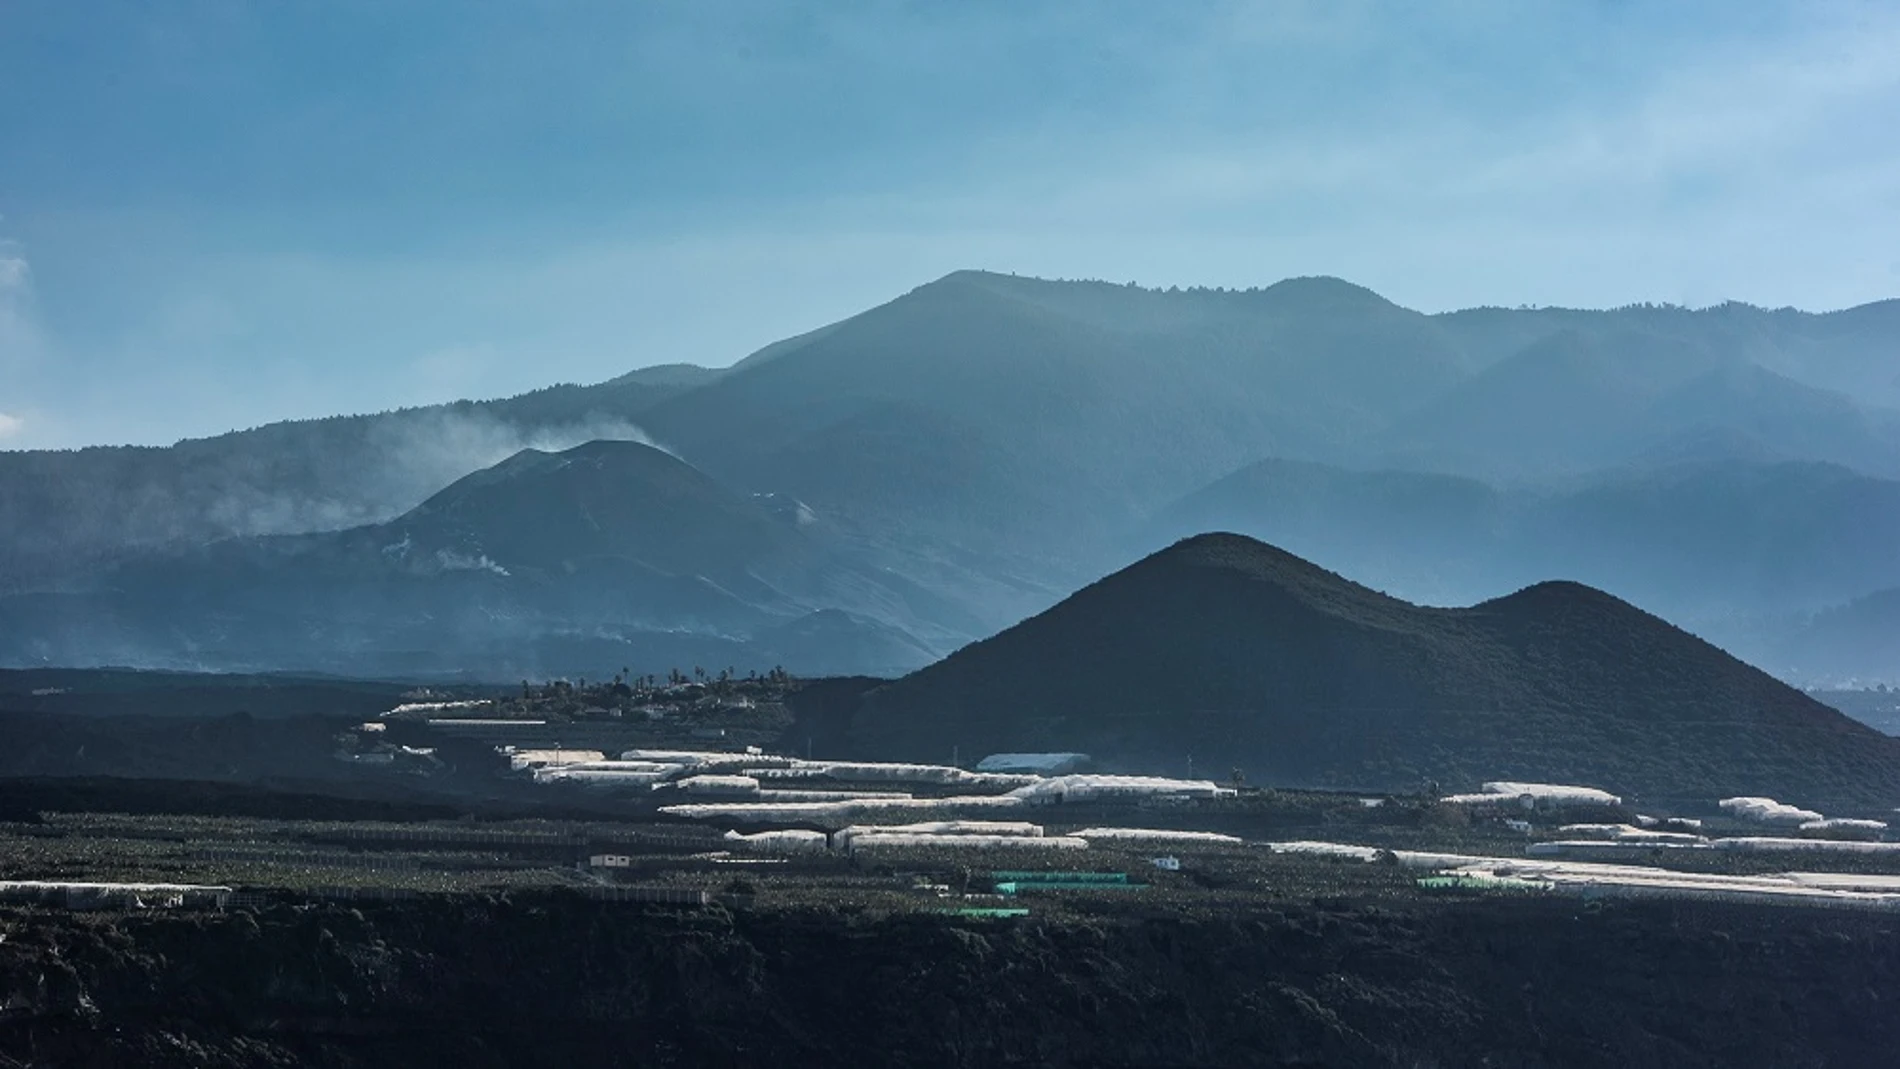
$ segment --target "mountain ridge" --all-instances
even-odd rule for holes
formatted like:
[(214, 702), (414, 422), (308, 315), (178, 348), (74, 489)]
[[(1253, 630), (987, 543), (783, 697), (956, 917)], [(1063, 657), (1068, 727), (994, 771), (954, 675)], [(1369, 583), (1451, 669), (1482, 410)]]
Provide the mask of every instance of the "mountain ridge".
[(1178, 774), (1174, 753), (1212, 770), (1236, 766), (1267, 783), (1409, 790), (1430, 779), (1458, 789), (1490, 778), (1586, 782), (1640, 798), (1703, 798), (1760, 792), (1864, 810), (1890, 806), (1900, 787), (1900, 743), (1857, 723), (1674, 626), (1595, 588), (1568, 581), (1545, 582), (1464, 608), (1426, 608), (1401, 602), (1241, 535), (1211, 534), (1189, 538), (1106, 577), (1049, 610), (867, 695), (852, 721), (849, 738), (865, 755), (924, 757), (955, 746), (966, 752), (1076, 749), (1129, 768), (1159, 761)]
[[(1891, 369), (1900, 323), (1883, 304), (1823, 315), (1751, 308), (1492, 309), (1425, 315), (1344, 280), (1312, 275), (1250, 290), (1169, 290), (958, 271), (848, 318), (766, 346), (727, 369), (658, 364), (594, 386), (559, 386), (514, 398), (268, 427), (164, 449), (0, 454), (0, 594), (73, 591), (146, 551), (183, 552), (223, 538), (332, 532), (392, 521), (456, 480), (531, 447), (557, 451), (600, 438), (656, 442), (741, 496), (797, 502), (861, 568), (909, 583), (911, 600), (955, 607), (928, 644), (996, 629), (1039, 610), (1139, 550), (1149, 519), (1182, 497), (1265, 458), (1343, 468), (1445, 473), (1563, 497), (1577, 505), (1552, 536), (1568, 554), (1537, 559), (1724, 634), (1789, 628), (1792, 618), (1900, 581), (1852, 534), (1798, 533), (1800, 544), (1844, 549), (1824, 568), (1812, 553), (1769, 553), (1792, 525), (1772, 510), (1727, 509), (1720, 531), (1641, 510), (1637, 495), (1577, 499), (1570, 484), (1596, 471), (1648, 469), (1671, 457), (1838, 463), (1878, 481), (1900, 475), (1900, 377)], [(1458, 582), (1404, 552), (1352, 572), (1395, 590), (1437, 598), (1541, 575), (1489, 557), (1457, 542), (1451, 516), (1432, 526)], [(1778, 490), (1818, 525), (1886, 516), (1884, 483), (1822, 484)], [(1601, 554), (1626, 543), (1645, 553), (1695, 536), (1717, 539), (1706, 557), (1747, 563), (1741, 591), (1711, 567), (1669, 568), (1677, 547), (1638, 570), (1604, 571)], [(1394, 512), (1362, 507), (1342, 541), (1371, 551), (1412, 513), (1374, 491)]]
[(819, 654), (815, 641), (829, 637), (837, 650), (807, 658), (833, 671), (902, 670), (928, 661), (935, 648), (913, 631), (944, 642), (945, 627), (968, 618), (897, 576), (882, 576), (841, 552), (819, 519), (736, 493), (668, 453), (637, 442), (608, 440), (556, 452), (527, 449), (451, 485), (392, 521), (327, 533), (239, 538), (126, 560), (88, 587), (65, 594), (0, 598), (0, 659), (21, 663), (87, 664), (86, 648), (110, 651), (108, 663), (174, 668), (270, 666), (368, 674), (532, 674), (597, 672), (607, 661), (658, 673), (683, 664), (711, 662), (761, 670), (774, 667), (787, 649)]

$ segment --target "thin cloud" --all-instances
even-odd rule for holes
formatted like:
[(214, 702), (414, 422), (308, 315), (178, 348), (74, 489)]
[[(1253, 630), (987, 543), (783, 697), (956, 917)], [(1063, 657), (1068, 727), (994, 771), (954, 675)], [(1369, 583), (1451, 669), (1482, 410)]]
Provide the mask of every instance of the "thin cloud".
[[(0, 243), (0, 370), (37, 348), (37, 379), (11, 373), (1, 403), (32, 415), (34, 442), (159, 441), (285, 418), (605, 379), (637, 366), (677, 361), (724, 365), (769, 342), (844, 317), (959, 267), (1159, 284), (1257, 286), (1294, 274), (1336, 273), (1424, 311), (1481, 304), (1751, 301), (1824, 310), (1892, 295), (1900, 142), (1880, 137), (1900, 108), (1900, 17), (1877, 5), (1590, 5), (1467, 0), (1424, 8), (1357, 2), (1217, 2), (1185, 8), (1106, 4), (826, 7), (769, 17), (701, 6), (588, 23), (584, 38), (502, 9), (464, 19), (426, 66), (366, 36), (366, 76), (322, 107), (240, 64), (210, 83), (225, 123), (197, 122), (209, 96), (170, 95), (178, 160), (235, 159), (237, 170), (177, 166), (155, 175), (102, 165), (13, 183), (33, 208), (33, 271), (20, 247)], [(33, 128), (42, 167), (129, 152), (147, 130), (109, 130), (57, 152), (97, 100), (86, 95)], [(120, 86), (172, 93), (138, 45)], [(242, 23), (286, 35), (297, 23), (246, 8)], [(412, 30), (443, 21), (446, 5), (404, 7)], [(324, 185), (327, 166), (380, 177)], [(268, 122), (250, 121), (246, 101), (271, 101)], [(47, 66), (48, 94), (74, 76)], [(233, 96), (225, 80), (276, 91)]]
[(21, 387), (18, 376), (36, 362), (43, 346), (42, 334), (33, 307), (31, 270), (21, 246), (16, 242), (0, 238), (0, 370), (13, 378), (12, 389), (17, 392)]

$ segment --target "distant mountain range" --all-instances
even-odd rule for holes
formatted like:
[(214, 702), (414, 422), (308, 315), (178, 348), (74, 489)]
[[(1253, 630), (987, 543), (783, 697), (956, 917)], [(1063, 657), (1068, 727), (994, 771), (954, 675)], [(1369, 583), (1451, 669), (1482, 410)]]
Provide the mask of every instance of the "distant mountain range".
[(1081, 750), (1108, 764), (1225, 777), (1235, 768), (1268, 783), (1409, 791), (1432, 779), (1451, 789), (1470, 789), (1488, 778), (1588, 783), (1648, 801), (1765, 793), (1821, 806), (1887, 810), (1900, 789), (1900, 740), (1879, 734), (1650, 614), (1595, 589), (1568, 582), (1543, 583), (1467, 608), (1423, 608), (1377, 593), (1276, 548), (1241, 536), (1213, 534), (1182, 541), (1088, 587), (1036, 617), (865, 696), (852, 719), (848, 742), (862, 754), (920, 758), (952, 752)]
[[(193, 666), (285, 667), (367, 668), (369, 662), (493, 664), (490, 642), (524, 648), (598, 618), (597, 645), (559, 640), (576, 658), (632, 656), (617, 627), (677, 636), (700, 656), (756, 645), (771, 627), (809, 663), (792, 668), (899, 669), (1020, 620), (1136, 554), (1197, 530), (1224, 526), (1267, 537), (1396, 592), (1433, 601), (1471, 601), (1549, 576), (1584, 579), (1667, 614), (1791, 679), (1900, 677), (1889, 659), (1842, 659), (1832, 651), (1889, 649), (1884, 615), (1833, 609), (1900, 585), (1891, 540), (1900, 462), (1900, 301), (1824, 314), (1754, 308), (1484, 309), (1424, 316), (1336, 278), (1298, 278), (1253, 291), (1167, 291), (960, 271), (857, 316), (772, 345), (728, 369), (655, 366), (595, 386), (560, 386), (515, 398), (264, 427), (165, 448), (0, 453), (0, 619), (28, 626), (0, 657), (136, 659), (158, 649), (195, 649)], [(523, 534), (489, 520), (475, 539), (440, 491), (466, 476), (503, 464), (478, 512), (536, 514), (561, 481), (516, 453), (556, 454), (601, 439), (657, 443), (725, 497), (695, 496), (674, 534), (700, 554), (648, 559), (658, 542), (601, 554), (583, 509), (555, 510), (519, 563)], [(241, 557), (271, 601), (301, 584), (353, 591), (350, 627), (295, 626), (268, 643), (244, 621), (252, 603), (225, 592), (205, 605), (239, 643), (170, 620), (158, 575), (225, 567)], [(422, 586), (386, 577), (464, 560), (475, 543), (507, 572), (444, 565)], [(463, 592), (440, 606), (436, 586), (472, 590), (488, 582), (509, 593), (506, 612)], [(659, 472), (623, 471), (635, 494), (658, 493)], [(556, 552), (578, 570), (552, 579), (533, 561)]]

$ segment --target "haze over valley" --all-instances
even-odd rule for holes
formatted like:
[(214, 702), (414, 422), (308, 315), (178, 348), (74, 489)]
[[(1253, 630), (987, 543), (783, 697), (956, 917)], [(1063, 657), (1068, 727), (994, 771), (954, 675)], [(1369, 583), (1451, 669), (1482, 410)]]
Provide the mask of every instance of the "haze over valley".
[(563, 3), (0, 1), (0, 1067), (704, 1066), (1124, 1069), (1253, 1066), (1862, 1069), (1900, 1042), (1900, 171), (1900, 8), (1876, 1), (1329, 0)]
[(1900, 338), (1900, 301), (1820, 314), (1728, 304), (1700, 310), (1658, 305), (1599, 311), (1488, 308), (1423, 316), (1340, 279), (1299, 277), (1252, 290), (1156, 289), (960, 271), (719, 370), (675, 365), (511, 398), (271, 426), (168, 447), (0, 453), (4, 657), (11, 663), (382, 673), (537, 675), (622, 663), (660, 670), (688, 661), (817, 672), (902, 673), (1041, 610), (1089, 580), (1181, 537), (1217, 529), (1252, 535), (1411, 601), (1467, 605), (1554, 577), (1587, 583), (1657, 613), (1796, 684), (1887, 681), (1899, 635), (1878, 608), (1900, 584), (1900, 384), (1890, 369)]

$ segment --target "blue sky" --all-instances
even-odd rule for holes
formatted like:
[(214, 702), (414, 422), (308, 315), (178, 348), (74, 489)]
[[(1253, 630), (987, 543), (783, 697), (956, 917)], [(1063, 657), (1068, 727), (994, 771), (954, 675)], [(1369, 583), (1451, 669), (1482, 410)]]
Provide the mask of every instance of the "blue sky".
[(1338, 274), (1426, 311), (1481, 304), (1613, 305), (1635, 300), (1841, 307), (1900, 294), (1900, 6), (1852, 3), (1219, 2), (679, 3), (178, 0), (169, 4), (0, 0), (0, 449), (164, 442), (280, 419), (502, 394), (672, 361), (725, 364), (770, 341), (842, 317), (960, 267), (1171, 285), (1258, 285), (1296, 274)]

